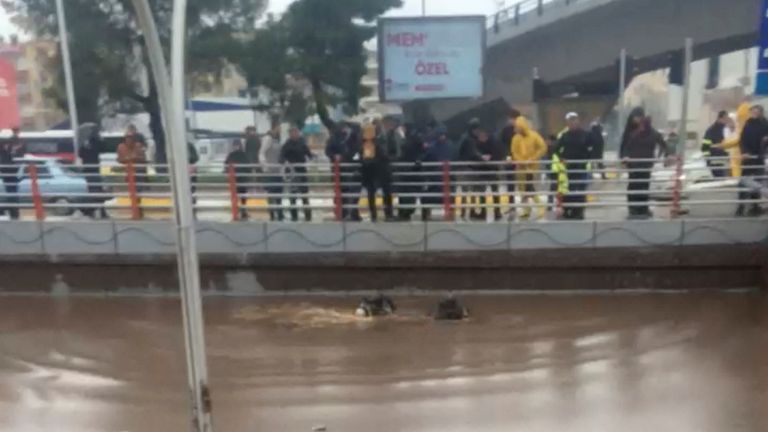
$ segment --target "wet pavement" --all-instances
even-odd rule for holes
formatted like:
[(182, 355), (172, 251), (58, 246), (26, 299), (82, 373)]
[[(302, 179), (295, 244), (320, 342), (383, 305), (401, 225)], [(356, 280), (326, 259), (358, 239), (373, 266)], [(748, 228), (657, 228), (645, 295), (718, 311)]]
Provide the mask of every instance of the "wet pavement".
[[(708, 293), (704, 294), (645, 294), (554, 296), (476, 296), (465, 299), (474, 317), (463, 323), (435, 323), (426, 316), (435, 298), (399, 298), (400, 317), (375, 321), (353, 318), (354, 298), (301, 298), (207, 299), (205, 304), (216, 432), (310, 431), (321, 424), (329, 431), (511, 431), (542, 432), (647, 431), (748, 432), (768, 430), (765, 408), (768, 404), (768, 300), (756, 293)], [(0, 303), (0, 432), (159, 432), (188, 431), (185, 365), (178, 300), (165, 298), (86, 298), (4, 297)]]

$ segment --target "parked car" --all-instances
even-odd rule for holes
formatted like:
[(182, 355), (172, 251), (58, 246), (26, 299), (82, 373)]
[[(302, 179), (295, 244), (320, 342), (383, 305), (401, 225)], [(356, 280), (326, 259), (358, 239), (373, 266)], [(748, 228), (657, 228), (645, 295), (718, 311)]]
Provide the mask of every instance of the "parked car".
[(84, 176), (78, 172), (76, 167), (64, 164), (61, 160), (54, 158), (26, 157), (16, 161), (20, 166), (18, 175), (20, 180), (18, 190), (21, 203), (32, 203), (32, 184), (29, 174), (29, 167), (33, 164), (37, 167), (39, 191), (44, 202), (57, 205), (50, 212), (61, 216), (71, 215), (77, 208), (77, 204), (93, 203), (93, 199), (88, 196), (88, 185)]
[[(665, 201), (671, 201), (674, 196), (674, 190), (676, 186), (676, 180), (678, 176), (677, 166), (673, 164), (667, 164), (657, 163), (652, 173), (651, 194), (654, 200)], [(710, 170), (707, 166), (705, 160), (701, 158), (692, 158), (685, 162), (680, 180), (682, 190), (687, 191), (694, 185), (714, 180)], [(681, 199), (686, 199), (686, 194), (681, 195)]]

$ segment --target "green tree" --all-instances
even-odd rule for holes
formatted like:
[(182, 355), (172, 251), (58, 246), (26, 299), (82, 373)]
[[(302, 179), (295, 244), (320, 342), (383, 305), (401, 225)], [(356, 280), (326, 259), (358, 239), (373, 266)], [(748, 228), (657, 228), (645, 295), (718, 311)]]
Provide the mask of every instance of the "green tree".
[[(159, 162), (166, 162), (164, 135), (156, 86), (149, 71), (146, 47), (136, 22), (131, 0), (67, 0), (65, 4), (72, 55), (77, 106), (83, 121), (96, 121), (106, 103), (129, 108), (133, 106), (147, 112), (150, 117), (150, 128), (156, 144), (156, 157)], [(256, 19), (263, 11), (268, 0), (188, 0), (188, 69), (191, 75), (218, 75), (229, 58), (237, 55), (240, 44), (238, 37), (253, 31)], [(34, 37), (56, 38), (58, 32), (54, 0), (0, 0), (2, 5), (17, 25)], [(167, 52), (170, 45), (170, 23), (172, 16), (172, 0), (149, 0)], [(63, 79), (58, 79), (49, 93), (63, 107)]]
[(256, 33), (253, 38), (245, 47), (247, 61), (238, 63), (245, 73), (251, 87), (264, 86), (285, 94), (285, 78), (287, 74), (306, 79), (312, 90), (315, 110), (327, 127), (334, 127), (327, 106), (340, 100), (349, 112), (356, 112), (360, 97), (364, 96), (360, 81), (367, 71), (365, 43), (376, 35), (376, 19), (389, 10), (403, 5), (401, 0), (296, 0), (278, 22), (272, 22)]

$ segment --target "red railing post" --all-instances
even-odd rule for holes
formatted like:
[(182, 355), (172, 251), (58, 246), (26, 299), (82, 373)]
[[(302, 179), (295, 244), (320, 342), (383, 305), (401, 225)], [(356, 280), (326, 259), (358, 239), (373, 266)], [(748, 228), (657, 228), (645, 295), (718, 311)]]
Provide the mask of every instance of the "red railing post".
[(240, 205), (238, 193), (237, 188), (237, 182), (235, 166), (233, 164), (229, 164), (227, 172), (228, 172), (228, 185), (230, 194), (231, 204), (231, 215), (233, 221), (238, 221), (240, 214)]
[(127, 176), (129, 195), (131, 208), (132, 218), (133, 220), (137, 220), (141, 219), (141, 213), (139, 200), (138, 191), (136, 180), (136, 172), (134, 164), (132, 162), (128, 162), (126, 169), (127, 169)]
[(338, 155), (334, 158), (333, 167), (334, 189), (334, 205), (335, 217), (337, 222), (343, 220), (343, 202), (341, 182), (341, 177), (340, 156)]
[(453, 221), (454, 217), (452, 197), (451, 190), (451, 180), (450, 161), (443, 161), (443, 174), (442, 178), (443, 188), (443, 197), (444, 215), (445, 221)]
[(673, 194), (673, 201), (670, 214), (671, 218), (678, 218), (681, 214), (681, 200), (682, 178), (684, 174), (683, 161), (682, 157), (679, 155), (676, 156), (676, 161), (675, 180)]
[(33, 203), (35, 212), (36, 220), (41, 221), (45, 221), (45, 214), (42, 197), (39, 186), (39, 179), (37, 165), (31, 162), (28, 166), (31, 183), (31, 190)]

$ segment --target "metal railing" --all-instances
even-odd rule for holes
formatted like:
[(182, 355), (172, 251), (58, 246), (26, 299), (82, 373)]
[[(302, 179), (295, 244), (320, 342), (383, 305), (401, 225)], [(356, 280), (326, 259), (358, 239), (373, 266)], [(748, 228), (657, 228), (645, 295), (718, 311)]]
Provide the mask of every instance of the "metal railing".
[(531, 17), (539, 17), (544, 15), (549, 8), (561, 6), (569, 6), (578, 2), (582, 3), (589, 0), (521, 0), (508, 7), (504, 8), (489, 16), (487, 20), (487, 28), (495, 32), (499, 32), (502, 26), (513, 25), (518, 26), (527, 19)]
[[(491, 222), (495, 220), (622, 220), (628, 217), (648, 218), (653, 208), (655, 218), (708, 217), (732, 217), (740, 210), (745, 215), (759, 216), (759, 207), (768, 203), (765, 166), (745, 166), (746, 177), (739, 178), (713, 176), (730, 173), (729, 159), (692, 159), (685, 163), (679, 159), (632, 160), (628, 165), (615, 161), (569, 161), (563, 166), (568, 172), (555, 173), (551, 162), (516, 163), (507, 161), (481, 162), (392, 163), (387, 168), (342, 162), (275, 165), (202, 166), (189, 168), (197, 219), (218, 221), (267, 220), (278, 221), (303, 219), (313, 221), (377, 219), (402, 220), (471, 220)], [(160, 165), (82, 166), (72, 167), (49, 160), (12, 166), (0, 166), (0, 209), (13, 218), (40, 220), (85, 216), (135, 220), (171, 218), (172, 201), (167, 167)]]

